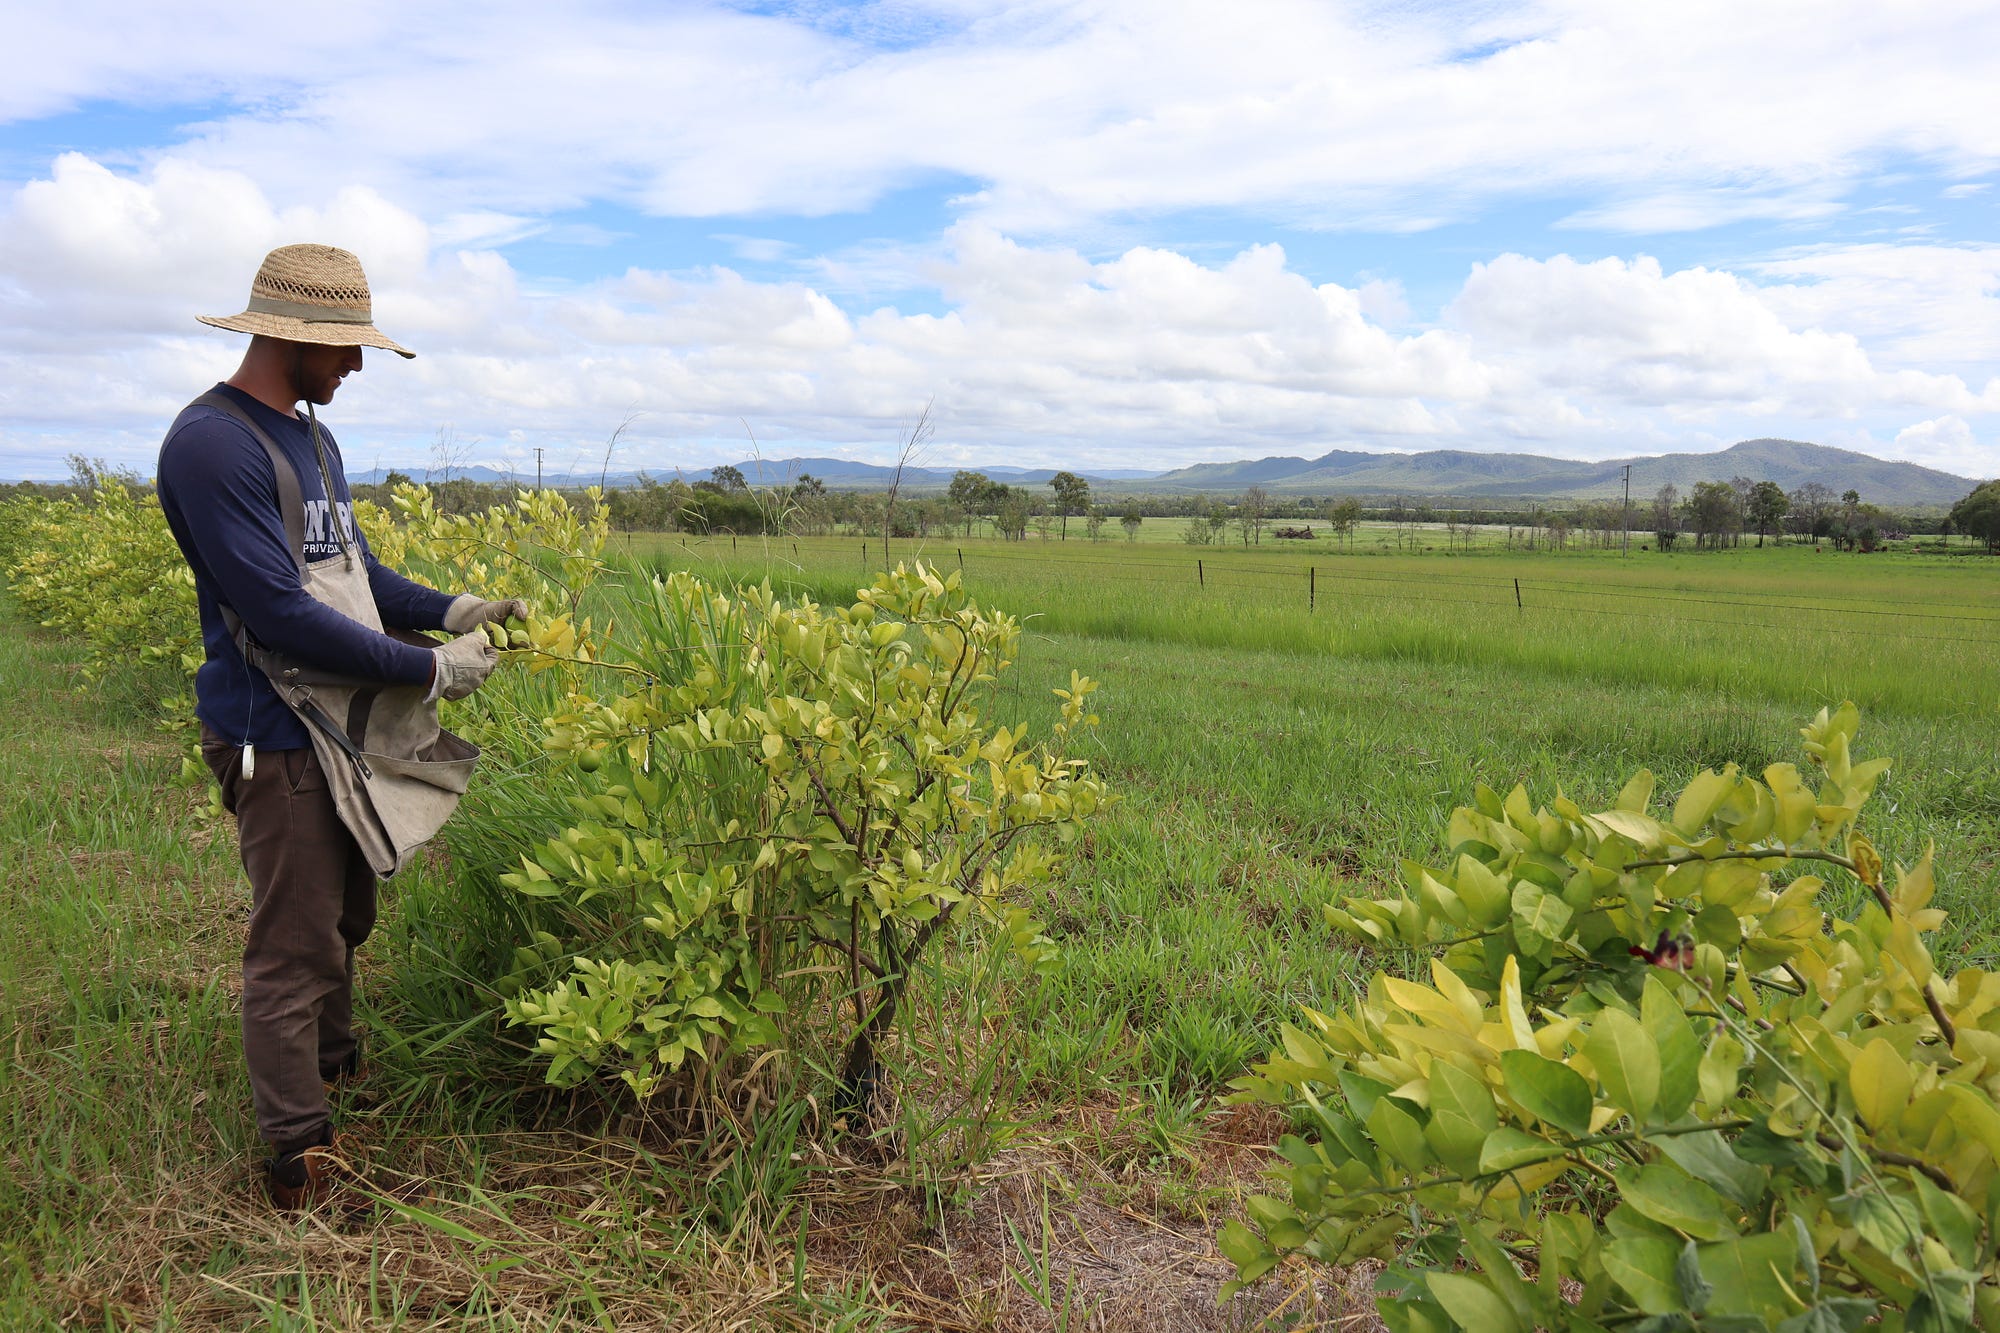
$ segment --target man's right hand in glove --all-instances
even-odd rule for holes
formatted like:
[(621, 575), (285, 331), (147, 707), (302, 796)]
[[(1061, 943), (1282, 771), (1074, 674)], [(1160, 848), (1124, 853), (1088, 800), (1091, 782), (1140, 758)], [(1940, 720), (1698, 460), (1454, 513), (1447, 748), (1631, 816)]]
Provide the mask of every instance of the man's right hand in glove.
[(458, 700), (468, 696), (481, 686), (497, 665), (499, 654), (483, 632), (475, 632), (460, 635), (433, 651), (435, 660), (432, 684), (428, 699)]

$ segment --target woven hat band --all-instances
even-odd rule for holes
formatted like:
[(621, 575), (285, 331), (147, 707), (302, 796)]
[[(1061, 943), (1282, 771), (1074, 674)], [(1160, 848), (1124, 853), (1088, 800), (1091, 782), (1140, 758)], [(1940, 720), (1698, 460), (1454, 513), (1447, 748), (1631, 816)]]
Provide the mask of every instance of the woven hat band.
[(357, 311), (335, 307), (284, 300), (253, 294), (247, 302), (247, 311), (295, 318), (312, 322), (367, 324), (372, 322), (371, 312), (366, 309)]

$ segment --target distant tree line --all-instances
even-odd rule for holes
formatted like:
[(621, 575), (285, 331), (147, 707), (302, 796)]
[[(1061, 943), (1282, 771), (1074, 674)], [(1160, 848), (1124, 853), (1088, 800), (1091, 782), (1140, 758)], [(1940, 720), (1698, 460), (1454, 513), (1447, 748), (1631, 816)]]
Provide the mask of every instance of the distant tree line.
[[(1812, 481), (1787, 491), (1774, 481), (1742, 477), (1697, 483), (1686, 495), (1671, 483), (1627, 509), (1621, 501), (1462, 503), (1439, 497), (1277, 496), (1257, 485), (1236, 494), (1125, 495), (1101, 504), (1084, 476), (1061, 470), (1042, 486), (1008, 484), (973, 470), (959, 470), (942, 493), (834, 490), (808, 473), (785, 485), (753, 488), (735, 466), (720, 466), (695, 482), (640, 474), (637, 484), (609, 490), (601, 499), (614, 530), (713, 534), (882, 535), (899, 539), (989, 533), (1008, 540), (1068, 540), (1073, 518), (1085, 540), (1136, 539), (1146, 518), (1182, 518), (1181, 539), (1192, 546), (1234, 542), (1247, 546), (1315, 534), (1350, 544), (1361, 523), (1387, 525), (1398, 548), (1429, 546), (1442, 526), (1447, 548), (1471, 542), (1475, 529), (1503, 529), (1506, 545), (1528, 549), (1608, 548), (1647, 533), (1663, 552), (1686, 546), (1706, 550), (1789, 540), (1864, 552), (1915, 535), (1968, 538), (2000, 554), (2000, 480), (1983, 483), (1949, 510), (1894, 510)], [(74, 454), (65, 482), (0, 484), (0, 499), (12, 494), (86, 495), (105, 479), (145, 487), (136, 473)], [(427, 481), (441, 511), (473, 513), (512, 499), (521, 485), (450, 477)], [(379, 483), (353, 485), (353, 496), (387, 505), (395, 488), (414, 479), (393, 470)], [(583, 487), (557, 487), (579, 506), (590, 503)]]

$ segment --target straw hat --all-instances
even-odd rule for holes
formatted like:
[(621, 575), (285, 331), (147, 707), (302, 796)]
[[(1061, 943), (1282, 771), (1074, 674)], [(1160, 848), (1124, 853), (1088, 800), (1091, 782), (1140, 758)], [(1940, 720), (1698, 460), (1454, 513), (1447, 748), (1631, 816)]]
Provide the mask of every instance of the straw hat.
[(368, 283), (359, 261), (351, 252), (325, 245), (299, 244), (276, 248), (266, 256), (255, 277), (246, 311), (234, 316), (198, 316), (199, 322), (223, 329), (303, 343), (382, 348), (412, 359), (415, 355), (374, 328)]

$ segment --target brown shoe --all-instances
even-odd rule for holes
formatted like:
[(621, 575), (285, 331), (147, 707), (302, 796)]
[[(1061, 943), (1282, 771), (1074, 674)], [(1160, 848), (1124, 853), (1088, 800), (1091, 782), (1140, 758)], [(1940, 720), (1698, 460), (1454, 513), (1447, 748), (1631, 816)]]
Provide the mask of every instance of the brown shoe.
[(326, 1142), (269, 1158), (265, 1164), (265, 1185), (272, 1204), (281, 1211), (297, 1211), (311, 1208), (338, 1196), (343, 1211), (363, 1211), (374, 1205), (363, 1193), (342, 1187), (362, 1182), (359, 1145), (350, 1135), (332, 1135), (329, 1130)]

